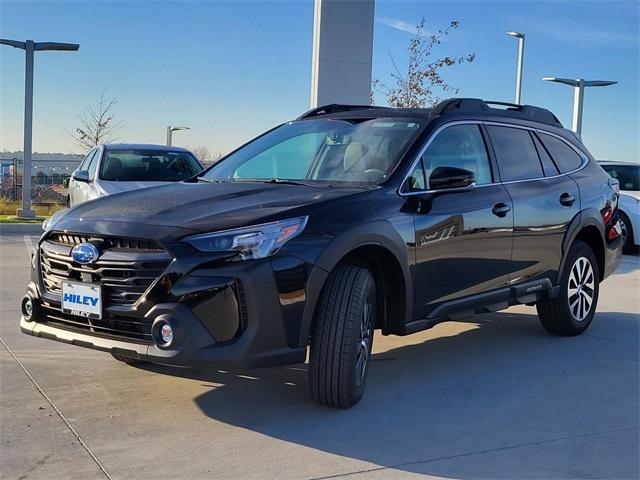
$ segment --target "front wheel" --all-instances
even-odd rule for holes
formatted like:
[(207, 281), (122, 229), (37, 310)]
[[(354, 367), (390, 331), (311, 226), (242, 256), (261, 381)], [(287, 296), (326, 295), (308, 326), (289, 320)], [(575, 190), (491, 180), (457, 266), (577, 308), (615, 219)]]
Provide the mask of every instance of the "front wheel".
[(309, 382), (312, 397), (321, 404), (338, 408), (349, 408), (358, 402), (363, 395), (371, 353), (376, 311), (376, 287), (374, 278), (370, 271), (362, 267), (350, 265), (337, 267), (328, 280), (321, 297), (315, 320), (310, 349)]
[(634, 233), (632, 225), (630, 220), (624, 212), (620, 211), (619, 217), (624, 238), (623, 253), (629, 254), (633, 253), (635, 246)]
[(589, 245), (581, 241), (575, 241), (568, 253), (564, 269), (559, 282), (560, 291), (557, 297), (544, 299), (537, 302), (537, 309), (540, 320), (545, 330), (552, 334), (564, 336), (572, 336), (582, 334), (589, 326), (595, 313), (599, 291), (599, 272), (596, 257)]

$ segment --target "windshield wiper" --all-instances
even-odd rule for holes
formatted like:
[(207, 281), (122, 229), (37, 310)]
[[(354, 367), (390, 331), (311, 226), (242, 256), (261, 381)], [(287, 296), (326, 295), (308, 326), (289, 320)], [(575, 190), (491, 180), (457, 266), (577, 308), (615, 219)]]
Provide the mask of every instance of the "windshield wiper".
[(196, 177), (198, 181), (202, 181), (208, 183), (226, 183), (229, 181), (215, 178), (200, 177)]

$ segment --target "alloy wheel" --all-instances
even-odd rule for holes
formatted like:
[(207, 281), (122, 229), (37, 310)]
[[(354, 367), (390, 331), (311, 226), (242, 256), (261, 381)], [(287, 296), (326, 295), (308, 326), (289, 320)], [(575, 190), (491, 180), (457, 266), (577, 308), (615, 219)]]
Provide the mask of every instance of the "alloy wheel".
[(356, 377), (357, 385), (360, 386), (364, 381), (366, 374), (369, 359), (371, 351), (372, 333), (372, 322), (374, 306), (372, 296), (373, 295), (369, 294), (364, 305), (361, 318), (359, 340), (357, 348), (356, 373)]
[(579, 257), (572, 266), (567, 288), (567, 294), (569, 309), (574, 319), (579, 322), (583, 321), (590, 313), (595, 292), (595, 281), (593, 268), (589, 260), (585, 257)]

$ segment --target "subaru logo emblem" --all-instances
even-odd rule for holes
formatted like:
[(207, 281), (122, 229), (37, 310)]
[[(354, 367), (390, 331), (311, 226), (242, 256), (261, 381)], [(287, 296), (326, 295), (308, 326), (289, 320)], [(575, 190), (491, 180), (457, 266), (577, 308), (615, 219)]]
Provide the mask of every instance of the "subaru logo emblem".
[(81, 243), (72, 248), (71, 255), (74, 261), (80, 264), (87, 264), (94, 263), (99, 257), (100, 253), (97, 247), (90, 243)]

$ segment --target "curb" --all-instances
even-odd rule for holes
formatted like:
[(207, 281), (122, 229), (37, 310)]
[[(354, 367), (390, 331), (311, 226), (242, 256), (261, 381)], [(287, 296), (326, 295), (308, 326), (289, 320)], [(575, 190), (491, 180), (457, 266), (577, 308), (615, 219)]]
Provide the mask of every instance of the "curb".
[(9, 234), (18, 234), (39, 235), (43, 232), (41, 223), (0, 223), (0, 235)]

